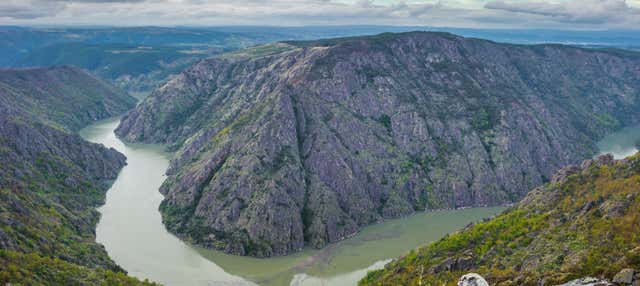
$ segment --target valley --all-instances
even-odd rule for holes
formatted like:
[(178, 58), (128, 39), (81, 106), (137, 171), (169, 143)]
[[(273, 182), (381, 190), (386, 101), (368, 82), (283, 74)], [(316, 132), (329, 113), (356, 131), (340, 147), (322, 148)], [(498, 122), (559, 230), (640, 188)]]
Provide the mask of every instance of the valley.
[[(493, 286), (554, 285), (589, 276), (626, 286), (640, 284), (639, 188), (640, 167), (640, 33), (624, 30), (511, 30), (382, 25), (273, 27), (268, 26), (82, 27), (0, 26), (0, 116), (0, 285), (145, 286), (256, 286), (455, 285), (462, 275), (477, 271)], [(87, 5), (107, 5), (113, 1), (91, 1)], [(149, 4), (145, 0), (113, 5)], [(0, 3), (0, 23), (7, 8)]]
[(262, 285), (316, 285), (322, 281), (331, 281), (331, 285), (355, 285), (366, 273), (365, 269), (371, 266), (379, 268), (389, 259), (421, 245), (426, 241), (434, 240), (471, 222), (496, 214), (504, 208), (482, 208), (424, 213), (371, 226), (349, 239), (320, 250), (308, 249), (290, 256), (267, 259), (235, 256), (216, 251), (190, 246), (169, 233), (163, 226), (158, 208), (163, 197), (157, 189), (165, 178), (164, 173), (168, 167), (170, 155), (163, 152), (161, 146), (155, 145), (122, 143), (113, 132), (120, 119), (110, 119), (83, 129), (80, 133), (88, 141), (114, 148), (127, 156), (128, 165), (123, 168), (107, 195), (106, 204), (98, 209), (102, 215), (96, 231), (96, 241), (104, 245), (109, 255), (131, 275), (143, 279), (147, 278), (167, 285), (209, 285), (214, 282), (225, 285), (248, 285), (255, 283)]
[[(163, 197), (157, 190), (162, 181), (171, 155), (158, 145), (124, 143), (112, 133), (121, 119), (115, 118), (97, 123), (82, 130), (80, 134), (86, 140), (114, 148), (127, 156), (128, 162), (107, 194), (106, 204), (98, 209), (102, 215), (97, 227), (97, 241), (103, 244), (112, 258), (136, 277), (161, 282), (167, 285), (208, 285), (213, 282), (229, 285), (289, 285), (293, 286), (320, 285), (355, 285), (370, 270), (381, 269), (392, 258), (457, 230), (471, 222), (500, 213), (504, 208), (482, 208), (421, 213), (405, 218), (392, 220), (365, 228), (352, 238), (328, 246), (322, 250), (306, 249), (302, 252), (283, 257), (261, 259), (231, 255), (217, 251), (189, 245), (170, 234), (164, 227), (157, 209)], [(639, 127), (630, 127), (609, 135), (597, 143), (600, 153), (612, 153), (619, 159), (634, 153)]]

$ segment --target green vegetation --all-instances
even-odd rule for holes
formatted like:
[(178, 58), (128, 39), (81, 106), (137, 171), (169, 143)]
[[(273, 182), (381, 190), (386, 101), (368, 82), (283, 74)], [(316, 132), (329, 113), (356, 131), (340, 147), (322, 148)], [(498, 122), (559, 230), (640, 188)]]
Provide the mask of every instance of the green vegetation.
[(0, 159), (0, 275), (0, 285), (144, 285), (133, 278), (127, 278), (125, 272), (109, 258), (103, 246), (95, 242), (95, 227), (100, 216), (95, 208), (103, 203), (109, 182), (116, 178), (118, 172), (125, 164), (126, 158), (117, 151), (86, 142), (72, 132), (94, 121), (113, 116), (125, 111), (136, 103), (134, 99), (77, 68), (61, 67), (40, 69), (6, 70), (0, 72)]
[(601, 125), (609, 127), (613, 129), (619, 128), (621, 124), (617, 119), (609, 114), (606, 113), (596, 114), (595, 116), (598, 121)]
[[(137, 76), (162, 69), (177, 71), (179, 67), (184, 67), (207, 54), (192, 52), (179, 47), (149, 46), (137, 46), (118, 44), (101, 44), (65, 43), (48, 46), (33, 52), (20, 62), (19, 66), (42, 66), (73, 65), (93, 71), (107, 79), (113, 80), (123, 75)], [(169, 63), (179, 63), (181, 60), (187, 64), (176, 65), (174, 69)]]
[(71, 286), (80, 285), (121, 286), (152, 285), (159, 285), (146, 281), (142, 282), (121, 272), (116, 272), (99, 268), (89, 268), (69, 263), (60, 259), (44, 257), (34, 253), (26, 254), (13, 251), (0, 250), (0, 284), (5, 285), (62, 285)]
[(386, 129), (389, 133), (392, 133), (392, 124), (391, 119), (388, 115), (384, 114), (375, 119), (375, 120), (381, 123)]
[(280, 42), (276, 43), (261, 45), (223, 54), (219, 55), (218, 58), (231, 59), (245, 59), (262, 57), (277, 54), (295, 49), (296, 47), (292, 45)]
[[(42, 255), (63, 258), (68, 261), (84, 265), (104, 267), (115, 270), (121, 270), (108, 257), (101, 245), (95, 243), (93, 229), (100, 215), (93, 208), (103, 203), (107, 187), (103, 184), (90, 179), (72, 162), (57, 155), (46, 153), (42, 153), (32, 161), (26, 158), (19, 162), (4, 162), (0, 168), (0, 221), (13, 223), (2, 223), (3, 238), (10, 242), (10, 248), (26, 252), (37, 252)], [(0, 158), (11, 157), (11, 152), (0, 150)], [(17, 172), (23, 174), (18, 182), (9, 175)]]
[(55, 128), (70, 131), (76, 131), (94, 121), (111, 117), (125, 112), (136, 105), (136, 99), (78, 68), (69, 66), (60, 67), (25, 69), (0, 70), (0, 96), (3, 100), (0, 106), (14, 111), (25, 119), (36, 121)]
[[(71, 154), (49, 152), (33, 147), (26, 152), (37, 154), (32, 157), (24, 154), (17, 161), (17, 151), (13, 148), (23, 144), (11, 137), (5, 137), (9, 142), (3, 142), (0, 151), (0, 241), (5, 249), (0, 252), (0, 284), (10, 283), (20, 285), (140, 285), (135, 279), (126, 277), (124, 271), (109, 258), (103, 246), (95, 242), (95, 227), (100, 215), (94, 208), (104, 202), (107, 185), (103, 178), (89, 172), (100, 163), (112, 177), (124, 163), (124, 157), (119, 157), (114, 163), (101, 156), (113, 156), (114, 151), (99, 148), (95, 151), (85, 150), (87, 157), (75, 157), (76, 148), (88, 143), (59, 131), (47, 131), (47, 128), (33, 122), (32, 131), (26, 137), (49, 148), (60, 148), (58, 139), (67, 144), (65, 151)], [(20, 124), (3, 120), (4, 125), (9, 128), (26, 128)], [(50, 132), (42, 135), (38, 132)]]
[(610, 164), (596, 163), (564, 179), (532, 191), (521, 203), (493, 219), (467, 228), (420, 249), (415, 250), (388, 265), (384, 270), (372, 272), (361, 281), (359, 285), (454, 285), (463, 273), (476, 272), (484, 276), (493, 285), (537, 285), (544, 279), (546, 285), (554, 285), (585, 276), (598, 276), (611, 278), (620, 270), (627, 267), (640, 268), (640, 215), (637, 211), (640, 207), (640, 153), (632, 158)]

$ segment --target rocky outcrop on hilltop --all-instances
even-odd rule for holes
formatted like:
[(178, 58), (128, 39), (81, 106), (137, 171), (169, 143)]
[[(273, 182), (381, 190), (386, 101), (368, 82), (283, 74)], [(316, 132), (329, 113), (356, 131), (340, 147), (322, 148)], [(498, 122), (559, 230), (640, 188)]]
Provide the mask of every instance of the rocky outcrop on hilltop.
[(594, 140), (617, 127), (639, 122), (640, 57), (634, 53), (581, 49), (556, 45), (525, 46), (501, 44), (445, 34), (416, 32), (310, 42), (290, 42), (275, 53), (203, 60), (162, 86), (124, 118), (116, 133), (127, 141), (169, 143), (177, 152), (161, 190), (166, 196), (161, 208), (167, 228), (191, 242), (236, 254), (261, 256), (284, 255), (306, 246), (320, 247), (353, 234), (361, 226), (421, 210), (504, 204), (517, 201), (532, 188), (549, 180), (556, 169), (591, 156), (595, 151)]
[[(640, 278), (634, 269), (640, 269), (640, 239), (637, 232), (640, 222), (638, 210), (640, 206), (640, 154), (622, 160), (614, 161), (611, 155), (605, 155), (585, 162), (578, 166), (568, 166), (556, 174), (555, 180), (530, 192), (520, 203), (494, 218), (472, 226), (412, 252), (390, 263), (382, 270), (369, 273), (360, 285), (420, 285), (452, 285), (462, 273), (473, 272), (483, 276), (491, 285), (635, 285), (640, 282)], [(442, 267), (460, 259), (471, 260), (460, 267)]]

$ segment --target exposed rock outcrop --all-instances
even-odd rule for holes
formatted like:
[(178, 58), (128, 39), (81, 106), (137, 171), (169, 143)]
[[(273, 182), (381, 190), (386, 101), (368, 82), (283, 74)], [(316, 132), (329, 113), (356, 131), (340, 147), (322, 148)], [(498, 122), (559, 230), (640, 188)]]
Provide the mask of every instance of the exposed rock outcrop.
[(439, 33), (415, 33), (289, 43), (290, 50), (268, 55), (205, 60), (193, 66), (157, 90), (124, 118), (116, 133), (128, 141), (166, 143), (178, 150), (161, 190), (166, 196), (161, 208), (168, 229), (191, 242), (236, 254), (262, 256), (285, 255), (306, 246), (321, 247), (354, 234), (361, 226), (427, 209), (491, 205), (516, 202), (532, 188), (550, 180), (554, 170), (595, 154), (595, 139), (621, 126), (639, 122), (640, 56), (629, 52), (590, 50), (554, 45), (527, 46), (509, 45)]

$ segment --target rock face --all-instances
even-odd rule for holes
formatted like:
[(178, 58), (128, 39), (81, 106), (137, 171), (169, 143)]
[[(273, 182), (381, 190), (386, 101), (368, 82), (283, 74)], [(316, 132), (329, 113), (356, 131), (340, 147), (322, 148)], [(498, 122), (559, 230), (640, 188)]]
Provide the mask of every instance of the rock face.
[[(627, 159), (615, 161), (610, 154), (586, 161), (579, 166), (569, 166), (558, 172), (554, 181), (533, 190), (520, 203), (491, 220), (476, 224), (408, 254), (404, 257), (390, 263), (382, 270), (370, 273), (360, 284), (365, 285), (418, 285), (420, 280), (425, 285), (449, 285), (464, 273), (473, 272), (480, 274), (492, 285), (508, 286), (513, 285), (576, 285), (633, 285), (640, 282), (636, 269), (640, 269), (640, 242), (638, 235), (640, 200), (640, 153)], [(463, 269), (440, 266), (461, 259), (467, 260), (472, 256), (472, 267)], [(421, 269), (434, 269), (437, 271), (427, 271), (421, 276)], [(577, 277), (599, 277), (599, 279), (589, 278), (573, 280)]]
[(158, 89), (123, 120), (116, 133), (128, 141), (168, 143), (177, 151), (161, 191), (166, 196), (161, 208), (167, 228), (194, 243), (244, 255), (266, 256), (288, 254), (307, 245), (319, 247), (354, 234), (360, 226), (413, 213), (417, 210), (503, 204), (521, 199), (529, 189), (548, 181), (557, 168), (583, 159), (595, 153), (594, 140), (607, 132), (624, 125), (639, 122), (640, 56), (630, 53), (588, 50), (554, 45), (530, 46), (507, 45), (437, 33), (407, 33), (311, 42), (291, 42), (287, 51), (266, 55), (203, 60)]
[[(115, 274), (106, 270), (122, 271), (108, 256), (102, 245), (95, 242), (95, 227), (100, 214), (94, 209), (103, 203), (108, 186), (125, 164), (126, 157), (115, 150), (87, 142), (69, 131), (76, 130), (93, 121), (114, 116), (134, 105), (136, 101), (78, 69), (69, 67), (0, 71), (0, 244), (2, 265), (19, 269), (19, 274), (10, 271), (1, 273), (0, 284), (43, 285), (57, 284), (49, 279), (68, 279), (58, 284), (69, 284), (71, 280), (84, 285), (96, 285), (109, 276), (112, 282), (127, 280), (122, 273)], [(32, 269), (35, 259), (51, 267), (45, 271)], [(135, 281), (129, 281), (133, 286)]]

